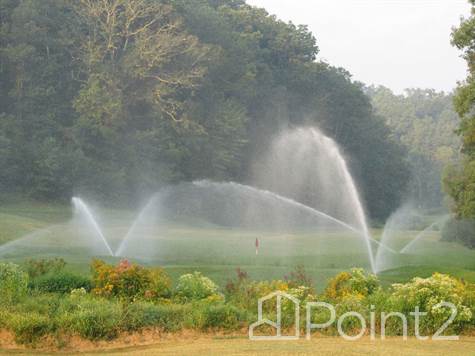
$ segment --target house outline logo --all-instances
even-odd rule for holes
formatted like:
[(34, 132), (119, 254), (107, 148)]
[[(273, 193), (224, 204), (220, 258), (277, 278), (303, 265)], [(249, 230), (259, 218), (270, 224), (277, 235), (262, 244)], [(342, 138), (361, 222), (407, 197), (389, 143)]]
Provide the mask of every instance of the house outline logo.
[[(300, 329), (299, 325), (300, 313), (300, 302), (298, 299), (291, 295), (281, 291), (276, 291), (258, 299), (258, 320), (249, 326), (249, 340), (298, 340), (300, 336)], [(281, 325), (282, 311), (282, 297), (293, 302), (295, 307), (295, 335), (282, 335)], [(275, 322), (263, 317), (263, 312), (262, 308), (264, 302), (273, 298), (276, 297), (277, 302), (276, 304), (277, 320)], [(254, 336), (254, 328), (261, 326), (262, 325), (268, 325), (274, 327), (276, 330), (276, 336)]]

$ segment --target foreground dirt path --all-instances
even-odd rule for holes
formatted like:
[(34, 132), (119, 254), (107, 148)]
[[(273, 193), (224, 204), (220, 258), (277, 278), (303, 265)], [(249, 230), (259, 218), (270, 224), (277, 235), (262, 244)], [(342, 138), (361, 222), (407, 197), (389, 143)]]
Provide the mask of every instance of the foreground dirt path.
[(384, 341), (380, 340), (372, 341), (367, 337), (355, 342), (346, 341), (340, 338), (315, 338), (310, 341), (301, 340), (297, 341), (276, 341), (272, 342), (250, 341), (245, 338), (236, 338), (232, 339), (204, 337), (196, 339), (176, 341), (166, 341), (156, 345), (137, 348), (133, 348), (107, 352), (108, 355), (200, 355), (323, 355), (373, 355), (396, 356), (409, 355), (413, 356), (426, 355), (438, 355), (442, 356), (453, 355), (475, 356), (475, 337), (462, 338), (458, 341), (447, 342), (443, 341), (419, 341), (415, 339), (404, 341), (400, 338), (389, 338)]

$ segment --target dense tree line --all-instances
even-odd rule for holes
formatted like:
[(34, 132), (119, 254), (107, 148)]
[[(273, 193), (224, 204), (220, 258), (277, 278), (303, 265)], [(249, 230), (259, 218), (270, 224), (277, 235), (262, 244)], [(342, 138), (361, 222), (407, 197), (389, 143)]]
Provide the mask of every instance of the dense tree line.
[(465, 81), (460, 83), (455, 93), (454, 102), (455, 109), (460, 117), (461, 121), (457, 131), (462, 141), (462, 147), (461, 151), (463, 155), (461, 162), (449, 166), (444, 178), (445, 187), (453, 202), (454, 219), (445, 226), (443, 233), (443, 239), (458, 241), (471, 248), (475, 248), (475, 109), (475, 0), (468, 0), (471, 5), (471, 16), (462, 20), (458, 28), (454, 29), (452, 36), (452, 45), (461, 50), (468, 65), (468, 75)]
[(452, 42), (454, 46), (463, 51), (463, 55), (467, 62), (469, 71), (466, 81), (460, 84), (456, 92), (454, 100), (455, 108), (461, 119), (461, 123), (458, 129), (458, 132), (462, 139), (462, 151), (464, 155), (464, 160), (462, 165), (452, 168), (449, 172), (446, 178), (446, 183), (447, 189), (454, 200), (454, 209), (458, 218), (475, 218), (475, 117), (474, 113), (475, 101), (475, 0), (470, 0), (472, 7), (472, 16), (462, 21), (459, 28), (455, 29), (452, 35)]
[(366, 92), (372, 99), (372, 103), (376, 113), (382, 117), (390, 128), (392, 137), (399, 142), (406, 148), (411, 171), (411, 177), (407, 198), (421, 207), (428, 208), (440, 207), (444, 201), (444, 196), (441, 177), (446, 166), (450, 165), (459, 160), (461, 141), (455, 132), (459, 124), (459, 118), (453, 107), (453, 95), (428, 89), (409, 89), (400, 95), (394, 94), (389, 88), (381, 87), (366, 87)]
[(353, 82), (349, 73), (317, 60), (318, 49), (315, 39), (306, 27), (280, 21), (263, 10), (249, 6), (240, 0), (103, 0), (0, 0), (0, 184), (3, 191), (20, 193), (42, 199), (68, 199), (75, 190), (90, 192), (106, 200), (123, 199), (145, 191), (151, 191), (163, 184), (200, 178), (247, 181), (251, 160), (262, 151), (275, 133), (288, 126), (317, 125), (342, 146), (366, 200), (367, 208), (374, 218), (382, 218), (397, 206), (409, 178), (403, 150), (390, 135), (388, 127), (375, 114), (361, 84)]

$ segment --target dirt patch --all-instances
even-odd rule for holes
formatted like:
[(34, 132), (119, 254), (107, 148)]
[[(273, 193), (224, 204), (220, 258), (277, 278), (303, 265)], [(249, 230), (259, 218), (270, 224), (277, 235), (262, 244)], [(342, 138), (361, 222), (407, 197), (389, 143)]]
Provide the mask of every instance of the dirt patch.
[(9, 350), (14, 349), (20, 349), (24, 350), (25, 348), (24, 346), (16, 344), (14, 335), (10, 332), (5, 330), (0, 330), (0, 349), (5, 349)]
[(204, 338), (241, 338), (245, 336), (245, 332), (232, 334), (219, 332), (210, 334), (199, 332), (186, 330), (174, 333), (167, 333), (157, 329), (147, 329), (140, 332), (119, 334), (117, 338), (110, 340), (93, 341), (87, 340), (76, 335), (68, 335), (62, 334), (44, 337), (34, 345), (26, 346), (17, 344), (13, 333), (5, 330), (0, 330), (0, 354), (2, 350), (24, 352), (45, 353), (77, 353), (119, 350), (122, 349), (133, 349), (166, 343), (166, 344), (187, 341), (192, 342)]

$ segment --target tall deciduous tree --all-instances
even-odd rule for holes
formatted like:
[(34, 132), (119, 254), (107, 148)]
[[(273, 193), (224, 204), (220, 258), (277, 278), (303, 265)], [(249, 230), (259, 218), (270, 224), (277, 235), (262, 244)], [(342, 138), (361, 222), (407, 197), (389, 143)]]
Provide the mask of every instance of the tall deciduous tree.
[(466, 80), (459, 85), (454, 100), (455, 108), (462, 120), (458, 131), (462, 139), (462, 151), (465, 155), (465, 159), (461, 167), (454, 167), (447, 175), (445, 180), (447, 189), (454, 201), (454, 210), (458, 218), (475, 218), (475, 106), (475, 0), (470, 0), (472, 8), (470, 17), (462, 20), (460, 26), (452, 32), (452, 42), (454, 46), (463, 51), (463, 56), (468, 63), (469, 74)]
[(202, 130), (190, 111), (192, 98), (206, 72), (206, 63), (211, 55), (209, 46), (202, 45), (196, 37), (187, 32), (180, 17), (171, 6), (152, 0), (111, 0), (103, 1), (82, 0), (72, 2), (75, 13), (79, 16), (81, 26), (77, 56), (81, 67), (80, 78), (83, 84), (74, 101), (74, 107), (80, 116), (76, 126), (81, 144), (87, 156), (92, 158), (100, 171), (105, 172), (115, 179), (119, 189), (130, 189), (129, 172), (133, 172), (144, 179), (138, 179), (139, 184), (177, 179), (180, 169), (175, 166), (188, 155), (187, 148), (179, 142), (186, 136), (201, 135)]
[(388, 128), (374, 115), (369, 99), (346, 71), (317, 61), (318, 49), (315, 38), (306, 27), (283, 22), (263, 10), (248, 5), (242, 0), (0, 0), (0, 129), (0, 186), (43, 198), (57, 199), (70, 197), (74, 189), (88, 190), (106, 199), (125, 198), (138, 189), (150, 191), (162, 184), (202, 178), (242, 181), (248, 179), (248, 167), (280, 129), (290, 126), (318, 125), (341, 145), (358, 180), (369, 211), (373, 217), (383, 218), (397, 206), (407, 178), (404, 154), (397, 143), (392, 140)]

